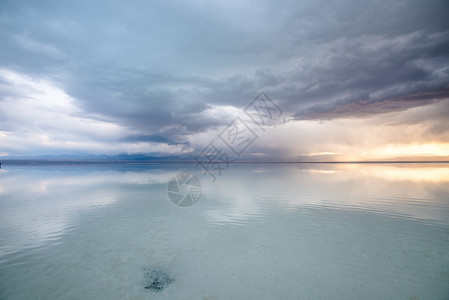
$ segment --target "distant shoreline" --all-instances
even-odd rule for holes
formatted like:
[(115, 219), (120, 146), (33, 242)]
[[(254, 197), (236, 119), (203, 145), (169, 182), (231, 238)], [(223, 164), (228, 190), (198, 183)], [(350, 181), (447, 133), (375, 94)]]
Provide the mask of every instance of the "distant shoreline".
[[(159, 161), (155, 160), (149, 161), (141, 160), (62, 160), (40, 159), (5, 159), (0, 162), (2, 166), (25, 165), (97, 165), (101, 164), (105, 165), (130, 164), (149, 164), (153, 165), (158, 164), (197, 164), (197, 161)], [(231, 164), (428, 164), (449, 163), (449, 161), (232, 161)]]

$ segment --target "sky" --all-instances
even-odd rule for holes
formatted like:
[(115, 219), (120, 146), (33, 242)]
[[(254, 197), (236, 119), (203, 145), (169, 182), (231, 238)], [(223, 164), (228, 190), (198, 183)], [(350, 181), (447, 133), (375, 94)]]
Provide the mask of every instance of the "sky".
[[(237, 159), (274, 161), (387, 160), (401, 157), (405, 159), (449, 159), (449, 2), (445, 0), (311, 1), (286, 0), (274, 1), (202, 1), (198, 0), (156, 1), (50, 1), (0, 0), (0, 158), (31, 157), (145, 155), (164, 157), (187, 157), (200, 153), (212, 144)], [(245, 108), (265, 102), (279, 110), (266, 110), (264, 126), (245, 112)], [(229, 129), (240, 127), (249, 135), (229, 141)]]

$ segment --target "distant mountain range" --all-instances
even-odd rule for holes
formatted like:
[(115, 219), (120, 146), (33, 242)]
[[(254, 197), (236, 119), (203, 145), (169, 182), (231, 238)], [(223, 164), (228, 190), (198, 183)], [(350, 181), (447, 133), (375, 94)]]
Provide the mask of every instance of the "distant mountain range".
[(112, 156), (106, 155), (91, 155), (87, 154), (85, 155), (50, 155), (28, 156), (9, 156), (0, 158), (0, 162), (11, 163), (31, 162), (38, 163), (78, 163), (83, 162), (87, 163), (122, 162), (184, 162), (195, 161), (192, 154), (180, 156), (152, 156), (144, 154), (134, 154), (132, 155), (124, 154)]

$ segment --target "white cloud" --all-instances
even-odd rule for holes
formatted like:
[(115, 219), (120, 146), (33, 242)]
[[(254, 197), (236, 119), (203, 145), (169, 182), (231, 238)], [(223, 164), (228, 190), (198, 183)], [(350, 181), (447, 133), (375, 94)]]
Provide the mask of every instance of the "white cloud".
[(0, 69), (1, 91), (13, 91), (14, 95), (5, 97), (0, 103), (1, 126), (0, 141), (3, 148), (11, 149), (7, 152), (18, 154), (33, 151), (44, 151), (64, 150), (68, 152), (75, 151), (100, 154), (102, 153), (109, 154), (145, 152), (161, 152), (176, 153), (181, 151), (181, 147), (162, 144), (145, 142), (137, 143), (125, 143), (119, 141), (131, 134), (139, 134), (137, 130), (132, 130), (114, 122), (101, 120), (88, 117), (77, 105), (77, 100), (69, 96), (65, 91), (49, 80), (43, 79), (36, 79), (19, 73), (4, 69)]

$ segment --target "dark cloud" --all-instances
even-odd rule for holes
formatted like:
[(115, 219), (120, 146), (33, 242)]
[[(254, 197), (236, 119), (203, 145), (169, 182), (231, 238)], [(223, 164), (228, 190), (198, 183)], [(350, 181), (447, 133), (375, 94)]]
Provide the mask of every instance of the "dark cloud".
[(426, 92), (402, 96), (397, 98), (385, 99), (381, 101), (370, 101), (368, 100), (352, 101), (348, 103), (337, 105), (331, 110), (327, 110), (327, 107), (317, 108), (317, 107), (309, 112), (300, 114), (296, 116), (298, 119), (307, 120), (315, 119), (326, 120), (341, 118), (358, 118), (378, 114), (402, 111), (415, 107), (429, 105), (437, 102), (441, 100), (449, 101), (449, 89), (444, 89), (446, 90)]
[[(449, 2), (445, 0), (345, 1), (229, 1), (225, 3), (190, 1), (99, 1), (5, 1), (0, 2), (0, 67), (36, 78), (50, 80), (75, 99), (84, 116), (97, 120), (110, 122), (130, 129), (129, 141), (149, 141), (159, 143), (185, 143), (189, 135), (210, 130), (229, 123), (233, 116), (229, 108), (242, 109), (263, 89), (284, 109), (284, 114), (297, 119), (355, 117), (407, 109), (427, 103), (425, 99), (413, 99), (417, 95), (427, 95), (429, 100), (446, 88), (449, 81)], [(17, 93), (1, 83), (0, 101)]]

